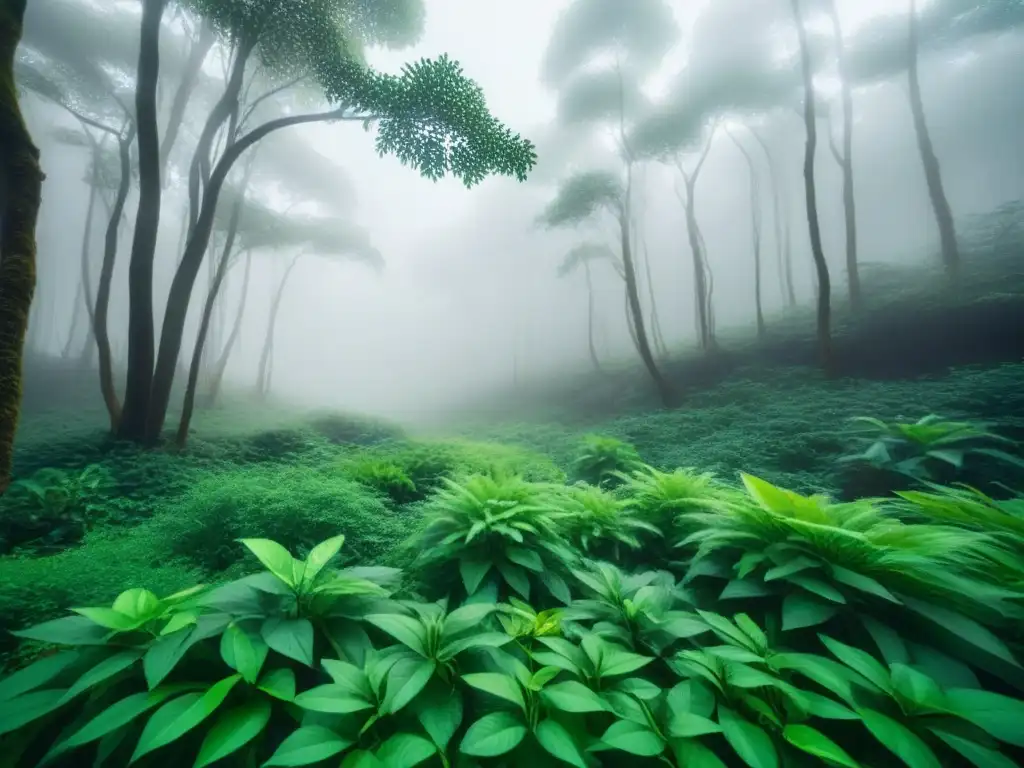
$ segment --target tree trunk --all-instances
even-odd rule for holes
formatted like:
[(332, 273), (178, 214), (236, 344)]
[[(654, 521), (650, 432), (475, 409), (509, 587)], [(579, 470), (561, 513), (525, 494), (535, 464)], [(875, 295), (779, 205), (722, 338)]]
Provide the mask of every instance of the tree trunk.
[(128, 370), (123, 411), (118, 426), (119, 437), (139, 442), (148, 442), (147, 425), (154, 374), (155, 347), (153, 305), (153, 267), (160, 220), (161, 182), (156, 90), (160, 65), (159, 43), (161, 23), (165, 5), (164, 0), (143, 0), (136, 88), (136, 115), (139, 150), (139, 198), (129, 270)]
[(817, 329), (820, 363), (827, 375), (831, 374), (833, 369), (831, 335), (831, 287), (828, 267), (824, 254), (816, 201), (815, 174), (815, 161), (817, 142), (813, 76), (810, 52), (799, 0), (792, 0), (792, 8), (798, 34), (804, 90), (804, 117), (806, 136), (804, 167), (805, 190), (808, 225), (817, 282)]
[(911, 0), (908, 42), (909, 99), (918, 147), (924, 170), (930, 198), (939, 231), (943, 266), (950, 280), (958, 278), (960, 267), (960, 258), (953, 214), (944, 189), (939, 162), (930, 135), (924, 111), (918, 72), (918, 27), (916, 9), (916, 0)]
[(686, 188), (685, 198), (677, 186), (676, 193), (683, 205), (687, 224), (687, 232), (694, 271), (695, 310), (700, 349), (707, 353), (714, 345), (714, 334), (712, 321), (710, 273), (704, 242), (695, 212), (695, 192), (696, 184), (703, 166), (709, 154), (715, 133), (713, 128), (700, 157), (692, 173), (687, 173), (680, 160), (676, 164)]
[(592, 280), (589, 264), (587, 260), (583, 260), (583, 264), (586, 282), (588, 303), (588, 349), (590, 358), (595, 371), (599, 373), (603, 373), (603, 371), (596, 348), (594, 330), (595, 302)]
[(275, 294), (269, 316), (267, 332), (259, 364), (257, 380), (257, 394), (262, 398), (269, 396), (271, 365), (276, 324), (286, 285), (290, 275), (301, 257), (300, 253), (294, 257), (286, 269)]
[(648, 248), (646, 238), (642, 238), (643, 250), (643, 260), (646, 286), (651, 308), (651, 325), (653, 338), (658, 354), (664, 359), (668, 358), (669, 352), (663, 336), (654, 288)]
[(200, 325), (191, 361), (182, 412), (176, 437), (176, 444), (179, 449), (184, 448), (187, 442), (190, 424), (194, 408), (199, 376), (205, 357), (207, 337), (210, 331), (215, 305), (226, 275), (230, 266), (244, 201), (244, 194), (250, 181), (255, 162), (254, 154), (247, 164), (239, 189), (239, 195), (232, 207), (223, 249), (210, 285), (202, 313)]
[(843, 180), (843, 196), (846, 245), (846, 266), (850, 306), (855, 311), (860, 310), (863, 304), (858, 260), (858, 247), (856, 221), (856, 209), (854, 191), (854, 175), (852, 155), (853, 114), (851, 82), (847, 68), (843, 34), (835, 0), (830, 0), (828, 5), (836, 41), (838, 61), (838, 72), (841, 83), (841, 96), (843, 111), (843, 127), (841, 161)]
[(29, 133), (20, 109), (14, 75), (16, 50), (22, 34), (26, 0), (7, 0), (0, 4), (0, 494), (6, 491), (11, 481), (14, 441), (20, 415), (24, 348), (29, 315), (36, 286), (36, 228), (44, 176), (40, 167), (39, 152)]
[(207, 56), (217, 38), (215, 30), (203, 20), (199, 38), (192, 44), (182, 77), (175, 92), (171, 107), (167, 126), (160, 152), (160, 167), (165, 179), (168, 175), (166, 171), (170, 156), (179, 134), (189, 100), (193, 92)]
[(78, 306), (83, 303), (86, 311), (87, 323), (86, 341), (79, 358), (81, 364), (87, 363), (94, 344), (94, 321), (95, 311), (92, 296), (90, 257), (96, 202), (99, 196), (98, 188), (99, 178), (96, 164), (99, 159), (99, 144), (93, 144), (93, 166), (89, 180), (90, 189), (88, 199), (80, 253), (80, 271), (79, 296), (76, 300), (76, 306), (64, 353), (65, 357), (69, 356), (77, 324)]
[(768, 164), (769, 177), (772, 193), (772, 204), (777, 263), (777, 267), (782, 295), (789, 306), (795, 305), (795, 293), (793, 288), (790, 252), (788, 213), (784, 224), (783, 200), (774, 156), (765, 140), (757, 130), (749, 128), (750, 132), (760, 146)]
[(241, 331), (250, 279), (252, 259), (251, 253), (247, 252), (243, 276), (241, 295), (231, 330), (212, 373), (208, 398), (208, 403), (211, 407), (217, 403), (230, 355), (236, 343)]
[(762, 339), (766, 330), (763, 312), (762, 293), (761, 239), (762, 235), (760, 195), (756, 165), (753, 158), (747, 150), (731, 131), (726, 132), (743, 155), (748, 167), (752, 230), (753, 261), (755, 290), (755, 304), (757, 336)]

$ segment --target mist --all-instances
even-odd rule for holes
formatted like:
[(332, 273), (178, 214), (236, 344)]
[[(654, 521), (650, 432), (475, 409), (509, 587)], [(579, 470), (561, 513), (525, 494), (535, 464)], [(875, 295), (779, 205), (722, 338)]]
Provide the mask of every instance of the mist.
[[(345, 409), (415, 422), (483, 392), (588, 370), (588, 291), (580, 274), (557, 276), (565, 254), (582, 240), (615, 241), (615, 229), (598, 220), (573, 228), (546, 229), (538, 219), (573, 171), (618, 167), (613, 121), (567, 118), (563, 93), (544, 72), (569, 44), (557, 25), (571, 2), (530, 0), (511, 5), (426, 0), (423, 30), (412, 46), (367, 47), (367, 62), (385, 72), (399, 73), (403, 63), (447, 53), (481, 86), (493, 115), (537, 145), (538, 161), (526, 182), (493, 176), (469, 190), (455, 177), (433, 181), (374, 148), (375, 131), (352, 121), (287, 128), (260, 142), (246, 194), (254, 209), (245, 216), (308, 217), (337, 222), (345, 247), (323, 247), (323, 238), (262, 247), (256, 223), (240, 236), (249, 257), (235, 256), (213, 310), (211, 360), (226, 341), (243, 300), (245, 259), (251, 259), (238, 337), (227, 362), (224, 387), (242, 393), (256, 387), (278, 288), (287, 271), (273, 335), (271, 392), (275, 398), (304, 407)], [(792, 72), (794, 40), (788, 1), (718, 0), (714, 3), (670, 2), (678, 33), (635, 68), (642, 98), (634, 117), (686, 104), (696, 139), (678, 145), (678, 157), (692, 166), (711, 120), (728, 121), (732, 134), (748, 144), (761, 176), (763, 307), (768, 326), (787, 309), (785, 287), (778, 273), (766, 160), (744, 131), (753, 124), (771, 148), (790, 222), (794, 289), (800, 305), (813, 305), (815, 287), (803, 198), (801, 99), (786, 88), (774, 94), (764, 76), (781, 60), (780, 71)], [(968, 31), (942, 22), (965, 10), (946, 0), (922, 4), (920, 75), (925, 112), (949, 201), (958, 223), (1023, 196), (1024, 170), (1019, 131), (1024, 115), (1024, 35), (1012, 17)], [(860, 264), (935, 264), (940, 245), (908, 105), (905, 67), (884, 65), (904, 43), (906, 3), (836, 0), (848, 51), (860, 70), (853, 89), (853, 160)], [(91, 157), (81, 124), (62, 106), (24, 86), (23, 103), (46, 173), (38, 227), (39, 281), (30, 327), (30, 347), (37, 353), (93, 358), (79, 270), (88, 203)], [(652, 157), (637, 163), (633, 190), (636, 248), (652, 278), (640, 277), (642, 301), (657, 308), (658, 333), (674, 354), (697, 346), (693, 273), (676, 169)], [(718, 328), (751, 327), (754, 321), (748, 166), (733, 141), (720, 129), (711, 141), (695, 204), (714, 282), (715, 317)], [(176, 150), (185, 157), (167, 173), (154, 271), (154, 298), (157, 331), (182, 245), (188, 155), (223, 81), (225, 45), (217, 41), (203, 66), (200, 86), (189, 104)], [(838, 120), (827, 117), (837, 100), (828, 25), (811, 23), (810, 31), (822, 40), (815, 60), (821, 103), (816, 173), (823, 246), (837, 298), (845, 292), (842, 170), (829, 153), (827, 133), (838, 135)], [(594, 345), (608, 366), (637, 359), (623, 311), (622, 281), (609, 265), (593, 263)], [(119, 391), (123, 389), (128, 323), (127, 273), (138, 190), (132, 185), (113, 279), (108, 323)], [(49, 20), (67, 4), (90, 9), (89, 0), (34, 0), (26, 17), (26, 60), (45, 63)], [(164, 23), (166, 84), (161, 81), (161, 131), (190, 34), (181, 20), (168, 18)], [(192, 296), (176, 384), (183, 386), (217, 252), (210, 249)], [(138, 4), (114, 3), (103, 13), (124, 19), (88, 43), (131, 52), (138, 44)], [(97, 204), (87, 257), (94, 291), (107, 219)], [(294, 96), (295, 105), (319, 99), (313, 87)], [(79, 100), (70, 104), (82, 113), (95, 107)], [(297, 107), (288, 101), (275, 105), (286, 115)], [(217, 216), (228, 216), (223, 198)]]

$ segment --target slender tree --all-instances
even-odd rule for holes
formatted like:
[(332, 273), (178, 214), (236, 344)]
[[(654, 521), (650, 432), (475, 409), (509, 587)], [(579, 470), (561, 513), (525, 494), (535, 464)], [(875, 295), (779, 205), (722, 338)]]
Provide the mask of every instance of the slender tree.
[(767, 142), (756, 127), (748, 126), (750, 132), (762, 150), (767, 162), (772, 193), (774, 232), (777, 255), (777, 265), (781, 289), (787, 305), (791, 307), (796, 306), (796, 299), (792, 268), (791, 235), (787, 196), (783, 193), (774, 155)]
[(743, 156), (748, 167), (749, 183), (749, 195), (751, 211), (753, 268), (754, 280), (754, 299), (757, 332), (759, 339), (765, 335), (766, 329), (763, 311), (762, 290), (762, 273), (761, 252), (762, 230), (761, 198), (759, 180), (755, 161), (747, 149), (731, 130), (726, 129), (727, 134), (740, 151)]
[(831, 309), (831, 285), (828, 267), (824, 254), (817, 208), (815, 180), (815, 162), (817, 143), (817, 131), (815, 109), (814, 75), (805, 23), (802, 14), (800, 0), (791, 0), (792, 11), (799, 41), (800, 57), (804, 86), (804, 120), (806, 135), (804, 166), (804, 175), (807, 219), (817, 282), (817, 329), (820, 364), (827, 374), (832, 372)]
[(21, 408), (23, 359), (28, 321), (36, 283), (36, 242), (35, 229), (41, 201), (43, 174), (38, 150), (27, 128), (20, 108), (14, 74), (16, 50), (22, 35), (27, 0), (3, 0), (0, 4), (0, 494), (10, 486), (13, 460), (13, 446)]
[(596, 347), (595, 336), (595, 322), (596, 306), (591, 269), (593, 263), (603, 261), (612, 265), (619, 277), (624, 278), (623, 267), (616, 253), (606, 245), (598, 242), (584, 242), (574, 247), (565, 255), (557, 271), (559, 277), (567, 277), (581, 268), (584, 273), (587, 295), (587, 306), (588, 320), (587, 327), (589, 356), (594, 370), (599, 373), (604, 373)]

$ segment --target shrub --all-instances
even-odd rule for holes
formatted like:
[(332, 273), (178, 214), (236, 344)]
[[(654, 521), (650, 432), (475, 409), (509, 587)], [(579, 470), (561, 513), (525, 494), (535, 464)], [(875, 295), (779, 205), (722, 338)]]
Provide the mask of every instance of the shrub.
[(399, 427), (381, 419), (342, 413), (327, 412), (314, 415), (308, 423), (313, 430), (333, 444), (349, 444), (368, 446), (391, 440), (400, 440), (404, 438), (404, 431)]
[(192, 588), (161, 598), (147, 589), (128, 589), (107, 606), (75, 608), (74, 614), (18, 632), (26, 640), (65, 647), (0, 681), (0, 723), (5, 759), (11, 766), (109, 764), (206, 766), (226, 758), (239, 765), (294, 766), (341, 759), (344, 766), (470, 765), (495, 759), (513, 765), (611, 766), (656, 759), (671, 766), (812, 765), (817, 761), (841, 765), (1013, 765), (1024, 750), (1024, 701), (963, 679), (951, 684), (924, 671), (910, 655), (889, 659), (906, 648), (899, 633), (883, 634), (885, 664), (870, 650), (818, 633), (814, 651), (791, 644), (790, 638), (740, 612), (730, 616), (694, 605), (687, 590), (666, 572), (623, 573), (609, 564), (575, 569), (571, 587), (584, 595), (559, 614), (534, 608), (513, 597), (507, 603), (398, 600), (393, 592), (397, 574), (389, 569), (336, 569), (331, 563), (344, 543), (340, 536), (318, 543), (302, 561), (266, 538), (242, 540), (265, 570), (212, 589)]
[(237, 440), (236, 454), (240, 461), (254, 463), (292, 461), (296, 456), (315, 450), (322, 441), (317, 434), (309, 430), (293, 428), (276, 428), (261, 431)]
[(403, 468), (397, 464), (389, 461), (370, 458), (364, 458), (349, 462), (345, 468), (345, 472), (351, 479), (388, 498), (396, 504), (402, 505), (421, 500), (426, 497), (427, 489), (419, 489)]
[(244, 535), (272, 538), (295, 551), (305, 551), (318, 541), (343, 532), (350, 543), (345, 552), (354, 562), (383, 562), (396, 544), (408, 536), (416, 519), (398, 515), (387, 507), (378, 496), (357, 483), (331, 472), (289, 467), (251, 467), (202, 477), (185, 495), (171, 501), (150, 524), (157, 539), (165, 542), (170, 553), (187, 559), (210, 573), (222, 572), (238, 560), (235, 540)]
[(584, 438), (583, 443), (572, 463), (570, 478), (575, 481), (580, 481), (596, 486), (610, 488), (622, 483), (622, 474), (633, 471), (644, 465), (634, 446), (613, 437), (590, 435)]
[(662, 531), (639, 517), (634, 506), (628, 501), (618, 498), (609, 492), (597, 487), (581, 484), (567, 487), (562, 498), (558, 502), (560, 509), (565, 513), (561, 522), (562, 531), (569, 541), (586, 556), (623, 561), (627, 551), (634, 553), (642, 548), (644, 541), (661, 537)]

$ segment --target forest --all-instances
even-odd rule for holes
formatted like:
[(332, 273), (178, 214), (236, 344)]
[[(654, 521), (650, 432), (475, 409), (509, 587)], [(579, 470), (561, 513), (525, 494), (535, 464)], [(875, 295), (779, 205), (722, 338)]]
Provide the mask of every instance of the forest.
[(1024, 116), (1024, 3), (1019, 0), (524, 0), (516, 9), (445, 0), (0, 0), (0, 768), (175, 765), (384, 767), (569, 766), (1011, 768), (1024, 762), (1024, 169), (1019, 127)]

